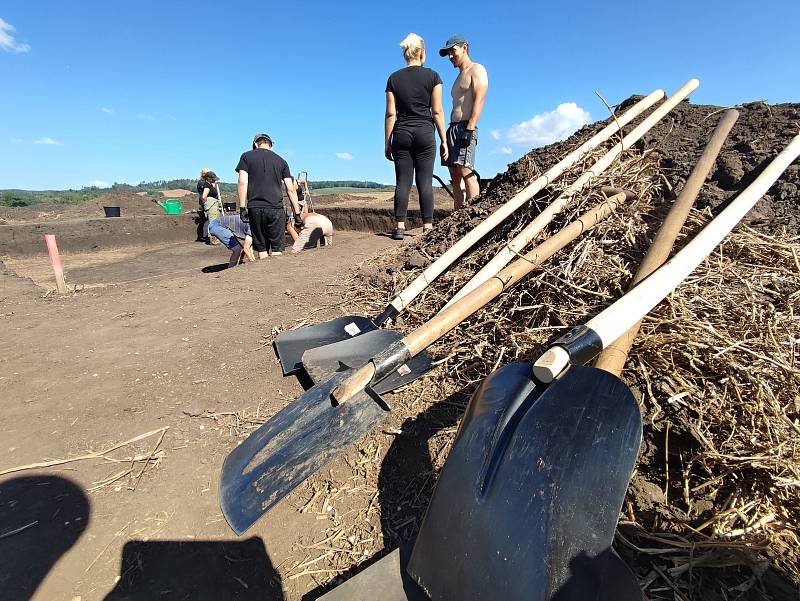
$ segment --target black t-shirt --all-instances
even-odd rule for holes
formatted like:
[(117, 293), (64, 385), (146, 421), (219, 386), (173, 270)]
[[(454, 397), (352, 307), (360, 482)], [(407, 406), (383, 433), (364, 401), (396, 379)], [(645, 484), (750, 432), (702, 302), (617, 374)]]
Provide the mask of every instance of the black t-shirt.
[(201, 198), (202, 199), (203, 194), (204, 190), (208, 189), (209, 191), (208, 198), (219, 198), (219, 196), (215, 185), (210, 183), (206, 180), (202, 180), (198, 184), (199, 189)]
[(248, 187), (247, 191), (248, 207), (261, 207), (283, 209), (283, 197), (281, 185), (283, 179), (291, 177), (289, 166), (283, 158), (270, 150), (264, 149), (255, 149), (242, 154), (236, 168), (236, 172), (243, 171), (248, 172)]
[(386, 92), (394, 93), (397, 115), (397, 123), (408, 124), (414, 124), (428, 122), (432, 122), (431, 109), (431, 95), (434, 87), (442, 83), (440, 76), (436, 71), (422, 66), (409, 66), (391, 74), (387, 81)]

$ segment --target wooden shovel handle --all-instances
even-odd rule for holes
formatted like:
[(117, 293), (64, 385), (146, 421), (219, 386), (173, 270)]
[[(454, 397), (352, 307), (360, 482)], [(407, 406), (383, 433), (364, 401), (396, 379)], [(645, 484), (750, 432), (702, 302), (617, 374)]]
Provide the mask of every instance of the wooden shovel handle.
[(527, 247), (554, 218), (570, 204), (574, 195), (584, 190), (591, 180), (604, 172), (626, 150), (630, 148), (648, 131), (700, 85), (698, 79), (691, 79), (672, 95), (599, 159), (545, 208), (520, 232), (489, 261), (453, 298), (449, 304), (465, 296), (497, 273)]
[(589, 210), (567, 226), (515, 261), (492, 278), (403, 338), (404, 342), (413, 356), (419, 353), (499, 295), (504, 290), (509, 288), (540, 266), (548, 259), (583, 233), (590, 230), (610, 214), (632, 194), (628, 192), (621, 191)]
[[(415, 356), (475, 312), (495, 298), (504, 290), (512, 286), (584, 232), (590, 230), (609, 215), (621, 204), (633, 196), (629, 191), (620, 191), (590, 210), (554, 235), (507, 267), (495, 276), (406, 336), (401, 341), (407, 348), (411, 356)], [(375, 372), (375, 365), (371, 361), (359, 369), (332, 392), (333, 397), (339, 404), (345, 403), (369, 384)]]
[[(798, 134), (739, 196), (735, 199), (679, 252), (642, 282), (586, 324), (593, 337), (599, 338), (603, 349), (642, 318), (680, 284), (716, 247), (800, 154), (800, 134)], [(548, 383), (569, 365), (569, 355), (562, 347), (556, 346), (547, 350), (534, 365), (534, 374), (540, 381)]]
[[(704, 183), (715, 164), (720, 151), (731, 130), (739, 116), (739, 112), (733, 108), (724, 113), (701, 156), (691, 173), (679, 196), (670, 210), (630, 284), (629, 289), (637, 284), (663, 264), (669, 256), (675, 242)], [(595, 364), (596, 367), (616, 375), (621, 373), (633, 342), (639, 330), (641, 323), (641, 318), (637, 323), (601, 352)]]

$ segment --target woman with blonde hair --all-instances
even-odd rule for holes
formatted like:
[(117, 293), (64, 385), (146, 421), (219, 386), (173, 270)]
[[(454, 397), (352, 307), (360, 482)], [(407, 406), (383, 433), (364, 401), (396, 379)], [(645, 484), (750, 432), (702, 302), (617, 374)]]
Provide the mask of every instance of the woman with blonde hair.
[(385, 157), (395, 163), (396, 183), (394, 206), (396, 226), (390, 237), (396, 240), (402, 240), (405, 233), (405, 221), (411, 186), (415, 178), (423, 221), (423, 232), (431, 231), (433, 218), (433, 194), (432, 181), (436, 147), (434, 129), (438, 131), (440, 142), (440, 154), (443, 160), (447, 159), (444, 115), (442, 105), (442, 80), (437, 72), (423, 66), (426, 58), (424, 42), (419, 35), (411, 33), (400, 43), (407, 66), (391, 74), (388, 79), (386, 89), (385, 136)]

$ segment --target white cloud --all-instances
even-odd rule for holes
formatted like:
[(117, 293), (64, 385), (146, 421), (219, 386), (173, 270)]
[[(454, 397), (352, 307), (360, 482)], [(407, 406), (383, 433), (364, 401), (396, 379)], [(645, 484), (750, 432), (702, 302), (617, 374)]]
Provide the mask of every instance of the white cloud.
[(501, 147), (499, 151), (500, 151), (500, 153), (508, 155), (512, 154), (512, 149), (509, 147)]
[(46, 145), (61, 145), (61, 142), (58, 141), (50, 137), (44, 137), (33, 141), (35, 144)]
[(111, 108), (106, 107), (102, 107), (101, 106), (100, 111), (107, 114), (111, 114), (115, 113), (115, 110)]
[(352, 158), (354, 158), (352, 154), (348, 152), (336, 152), (335, 154), (339, 159), (349, 161), (354, 159)]
[(110, 184), (107, 182), (99, 180), (95, 180), (86, 184), (90, 187), (103, 188), (109, 188)]
[(25, 53), (30, 50), (30, 45), (23, 43), (18, 43), (13, 35), (16, 30), (14, 26), (0, 18), (0, 48), (8, 52)]
[(155, 120), (155, 116), (148, 114), (139, 114), (138, 117), (140, 120), (153, 121)]
[(573, 102), (561, 103), (554, 111), (538, 114), (526, 121), (514, 125), (504, 133), (497, 130), (499, 135), (495, 139), (504, 139), (513, 144), (532, 146), (542, 146), (564, 139), (591, 121), (591, 115), (586, 111)]
[(501, 138), (502, 134), (501, 130), (497, 129), (495, 129), (490, 131), (490, 134), (494, 140), (498, 140)]

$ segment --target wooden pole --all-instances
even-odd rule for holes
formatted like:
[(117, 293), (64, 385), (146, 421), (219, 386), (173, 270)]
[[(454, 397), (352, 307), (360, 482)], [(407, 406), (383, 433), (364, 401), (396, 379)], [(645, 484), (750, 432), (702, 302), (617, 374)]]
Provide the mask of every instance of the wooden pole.
[[(632, 327), (679, 285), (721, 242), (800, 154), (800, 133), (772, 161), (748, 187), (744, 190), (679, 252), (617, 301), (588, 322), (584, 329), (589, 337), (598, 339), (604, 349)], [(541, 383), (549, 383), (570, 364), (570, 356), (566, 349), (560, 346), (552, 346), (534, 363), (534, 375)]]
[[(667, 260), (675, 242), (704, 183), (715, 164), (720, 151), (732, 128), (739, 116), (739, 112), (730, 108), (723, 116), (713, 133), (710, 140), (657, 234), (630, 285), (630, 289), (648, 276)], [(594, 366), (619, 376), (641, 324), (641, 320), (601, 352)]]
[(55, 276), (56, 284), (58, 292), (62, 294), (67, 293), (67, 287), (65, 281), (62, 265), (55, 237), (55, 235), (47, 234), (44, 237), (49, 257), (50, 263), (53, 269)]

